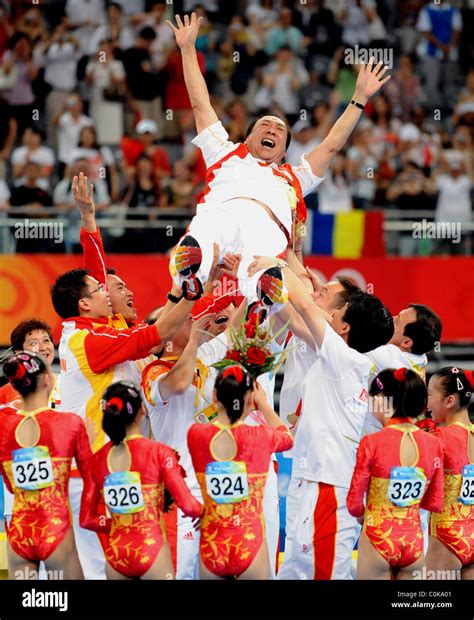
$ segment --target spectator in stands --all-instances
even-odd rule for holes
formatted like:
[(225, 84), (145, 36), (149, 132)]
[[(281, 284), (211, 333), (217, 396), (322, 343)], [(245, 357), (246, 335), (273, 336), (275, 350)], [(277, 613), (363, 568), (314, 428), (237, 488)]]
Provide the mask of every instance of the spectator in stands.
[(372, 133), (370, 147), (370, 152), (375, 156), (377, 160), (381, 160), (383, 156), (387, 151), (394, 152), (396, 143), (398, 142), (398, 134), (401, 124), (400, 119), (394, 118), (389, 100), (383, 93), (376, 95), (371, 102), (372, 106), (372, 110), (369, 117), (373, 123)]
[(33, 45), (42, 40), (47, 31), (46, 23), (38, 6), (32, 6), (18, 19), (15, 25), (16, 30), (27, 35)]
[(146, 7), (146, 0), (116, 0), (116, 4), (120, 5), (123, 11), (126, 16), (132, 16), (144, 12)]
[[(80, 160), (87, 160), (89, 165), (88, 168), (90, 181), (95, 184), (98, 179), (106, 179), (109, 191), (113, 202), (118, 201), (120, 193), (119, 178), (118, 171), (114, 155), (111, 149), (107, 146), (100, 146), (97, 137), (97, 133), (94, 126), (86, 126), (81, 131), (78, 146), (74, 148), (70, 151), (70, 162), (76, 162)], [(72, 178), (70, 166), (68, 166), (65, 175), (68, 178)]]
[[(8, 211), (10, 207), (10, 201), (11, 193), (6, 182), (2, 179), (0, 179), (0, 213)], [(1, 240), (1, 235), (0, 238)]]
[(114, 58), (114, 49), (112, 40), (102, 40), (99, 45), (99, 50), (88, 64), (86, 68), (86, 83), (91, 86), (90, 95), (90, 115), (94, 122), (97, 129), (99, 142), (103, 144), (119, 144), (124, 128), (123, 108), (126, 92), (125, 70), (122, 62)]
[(93, 126), (93, 120), (89, 117), (82, 113), (83, 107), (82, 99), (76, 94), (72, 94), (66, 100), (53, 121), (57, 129), (58, 155), (58, 159), (60, 166), (59, 173), (62, 178), (65, 166), (69, 162), (71, 150), (78, 145), (81, 132), (84, 127)]
[(326, 79), (329, 85), (333, 86), (340, 102), (341, 108), (350, 102), (355, 87), (359, 65), (355, 64), (348, 65), (345, 60), (345, 48), (341, 46), (336, 49), (333, 57), (330, 62)]
[(47, 96), (45, 105), (46, 121), (46, 128), (48, 139), (51, 145), (56, 146), (57, 137), (55, 132), (54, 119), (64, 104), (67, 98), (77, 89), (77, 64), (80, 53), (80, 45), (77, 39), (67, 31), (64, 20), (55, 29), (51, 38), (46, 43), (39, 46), (40, 55), (45, 69), (44, 74), (44, 80), (52, 88)]
[(369, 28), (369, 21), (366, 8), (374, 5), (373, 1), (367, 2), (367, 0), (347, 0), (344, 4), (344, 9), (338, 17), (343, 27), (342, 38), (343, 43), (349, 46), (356, 46), (354, 45), (364, 46), (368, 45), (370, 41)]
[(163, 197), (160, 203), (163, 206), (172, 206), (178, 208), (194, 208), (195, 204), (195, 187), (192, 181), (192, 176), (191, 169), (187, 161), (183, 159), (179, 159), (174, 163), (172, 176), (163, 184)]
[(5, 88), (4, 96), (10, 105), (12, 113), (17, 122), (18, 130), (18, 134), (22, 135), (25, 128), (33, 123), (33, 105), (35, 101), (35, 97), (32, 86), (32, 82), (36, 79), (39, 69), (32, 60), (32, 51), (31, 44), (28, 38), (24, 33), (16, 32), (9, 41), (9, 48), (5, 53), (2, 60), (1, 70), (6, 77), (10, 76), (14, 84), (9, 88)]
[(117, 48), (123, 50), (129, 49), (134, 43), (134, 33), (132, 29), (126, 25), (127, 21), (124, 18), (123, 13), (124, 11), (122, 5), (117, 2), (109, 2), (106, 9), (107, 19), (106, 23), (103, 23), (96, 28), (90, 40), (89, 55), (93, 57), (101, 48), (101, 43), (105, 40), (110, 41), (114, 49)]
[(347, 162), (343, 154), (339, 153), (334, 159), (326, 173), (325, 178), (318, 190), (318, 211), (323, 214), (327, 214), (351, 211), (353, 206), (352, 199), (350, 181), (347, 171)]
[[(134, 46), (120, 53), (118, 57), (124, 64), (129, 92), (133, 100), (130, 104), (135, 114), (143, 118), (152, 119), (157, 125), (158, 129), (161, 129), (162, 119), (162, 106), (161, 97), (163, 89), (163, 77), (152, 69), (151, 52), (153, 42), (156, 38), (155, 30), (146, 25), (139, 32)], [(132, 124), (129, 122), (129, 129)]]
[(41, 176), (41, 168), (39, 164), (29, 160), (24, 169), (24, 178), (22, 184), (12, 189), (10, 201), (11, 205), (15, 207), (28, 207), (29, 212), (36, 217), (41, 217), (42, 213), (35, 213), (36, 210), (44, 207), (48, 207), (52, 205), (52, 198), (50, 194), (39, 186), (38, 182)]
[(12, 171), (14, 181), (16, 186), (24, 185), (25, 179), (25, 169), (29, 161), (36, 163), (40, 166), (40, 175), (37, 181), (37, 185), (48, 192), (50, 188), (51, 175), (54, 169), (55, 161), (54, 151), (43, 144), (45, 136), (42, 130), (36, 126), (32, 126), (25, 129), (22, 139), (22, 146), (16, 148), (13, 152), (11, 157)]
[(124, 162), (124, 169), (125, 177), (128, 183), (134, 180), (136, 172), (136, 163), (139, 157), (143, 154), (147, 155), (152, 161), (155, 175), (158, 180), (170, 174), (171, 170), (167, 151), (162, 147), (156, 144), (157, 134), (158, 129), (156, 123), (150, 119), (144, 119), (137, 124), (135, 131), (136, 136), (132, 138), (124, 136), (121, 142), (121, 146)]
[[(84, 175), (89, 176), (89, 161), (86, 159), (79, 159), (71, 164), (70, 175), (59, 182), (54, 190), (53, 197), (54, 206), (64, 210), (64, 215), (60, 219), (66, 219), (67, 225), (64, 236), (64, 240), (67, 252), (81, 251), (81, 247), (79, 243), (79, 239), (81, 224), (81, 218), (80, 213), (75, 204), (72, 189), (72, 179), (74, 175), (79, 175), (82, 171)], [(103, 179), (99, 178), (94, 183), (94, 199), (96, 211), (98, 216), (108, 209), (110, 205), (110, 197), (107, 190), (107, 185)]]
[(0, 59), (4, 53), (7, 49), (9, 40), (13, 35), (15, 31), (15, 27), (12, 23), (10, 16), (4, 6), (0, 6)]
[(458, 44), (462, 28), (462, 19), (460, 11), (452, 6), (449, 2), (435, 3), (427, 1), (426, 6), (422, 8), (418, 17), (417, 30), (423, 34), (423, 40), (417, 49), (422, 59), (422, 63), (425, 80), (425, 88), (427, 103), (432, 109), (440, 105), (452, 109), (455, 100), (454, 91), (457, 74)]
[(265, 43), (267, 37), (268, 31), (277, 25), (278, 19), (278, 13), (275, 7), (275, 0), (261, 0), (250, 5), (246, 10), (246, 16), (248, 19), (251, 26)]
[(292, 138), (288, 149), (287, 149), (285, 158), (288, 163), (296, 166), (300, 165), (301, 158), (304, 154), (309, 152), (321, 142), (320, 138), (315, 134), (315, 129), (308, 120), (302, 120), (297, 121), (292, 128)]
[(300, 89), (309, 82), (309, 75), (301, 59), (296, 57), (289, 46), (282, 46), (277, 52), (275, 56), (275, 61), (269, 64), (264, 75), (264, 85), (268, 90), (269, 100), (277, 104), (283, 111), (292, 125), (295, 121), (301, 108), (299, 94)]
[[(313, 60), (323, 65), (327, 69), (329, 62), (327, 59), (332, 57), (336, 49), (340, 44), (341, 34), (341, 28), (335, 23), (334, 14), (330, 9), (324, 7), (325, 3), (324, 0), (309, 0), (305, 3), (297, 4), (295, 8), (294, 23), (302, 32), (304, 36), (304, 42), (307, 47), (307, 51), (312, 60), (308, 62), (313, 65)], [(319, 57), (327, 57), (324, 60)]]
[(301, 54), (303, 50), (303, 34), (298, 28), (292, 25), (293, 19), (293, 11), (289, 8), (284, 6), (280, 11), (278, 24), (269, 30), (265, 50), (269, 56), (273, 56), (281, 47), (286, 46), (290, 48), (295, 54)]
[(386, 193), (387, 200), (400, 210), (418, 210), (433, 209), (435, 205), (433, 193), (432, 184), (429, 179), (425, 176), (421, 167), (414, 160), (406, 160), (401, 171), (397, 176), (388, 189)]
[(159, 70), (163, 68), (166, 63), (167, 55), (168, 51), (174, 46), (174, 39), (173, 34), (167, 25), (165, 20), (166, 6), (166, 0), (153, 0), (149, 5), (149, 12), (144, 14), (132, 16), (131, 20), (132, 24), (138, 25), (140, 29), (147, 26), (153, 29), (156, 36), (151, 47), (151, 55), (152, 65), (155, 70)]
[(89, 52), (90, 41), (97, 27), (105, 22), (104, 0), (66, 0), (65, 10), (68, 20), (68, 27), (74, 31), (75, 36), (78, 40), (80, 44), (81, 56), (87, 56)]
[[(464, 169), (463, 155), (455, 151), (446, 151), (441, 160), (441, 165), (438, 169), (434, 179), (435, 186), (438, 191), (438, 197), (436, 207), (436, 221), (453, 223), (463, 225), (472, 221), (471, 181)], [(464, 229), (461, 243), (453, 243), (445, 239), (440, 239), (438, 245), (439, 251), (451, 254), (471, 253), (471, 234)]]
[(419, 77), (415, 74), (413, 60), (410, 55), (406, 54), (400, 57), (398, 70), (394, 72), (391, 80), (387, 83), (384, 91), (392, 106), (393, 111), (395, 115), (401, 118), (403, 122), (408, 122), (414, 105), (422, 99), (423, 93)]
[(9, 160), (17, 134), (17, 123), (14, 117), (10, 106), (4, 98), (0, 97), (0, 180), (5, 179), (6, 175), (7, 161)]
[(465, 85), (458, 97), (452, 119), (452, 125), (456, 126), (460, 124), (473, 128), (474, 124), (472, 120), (474, 109), (474, 69), (472, 69), (467, 73)]
[(359, 123), (358, 129), (353, 133), (353, 145), (347, 150), (348, 172), (351, 183), (351, 190), (355, 207), (361, 209), (369, 209), (372, 205), (376, 190), (376, 186), (375, 177), (378, 166), (377, 160), (370, 152), (371, 123), (367, 121)]
[(226, 124), (226, 129), (229, 135), (229, 140), (237, 143), (245, 141), (247, 129), (250, 123), (250, 121), (247, 107), (242, 99), (236, 98), (229, 102), (226, 108), (226, 113), (229, 119)]

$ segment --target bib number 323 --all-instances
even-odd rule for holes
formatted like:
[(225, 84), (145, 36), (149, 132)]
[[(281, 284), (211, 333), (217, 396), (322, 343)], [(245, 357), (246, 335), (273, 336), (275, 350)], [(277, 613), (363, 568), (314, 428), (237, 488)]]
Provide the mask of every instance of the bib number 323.
[(462, 474), (462, 482), (461, 489), (459, 497), (459, 501), (466, 505), (474, 505), (474, 464), (468, 464), (463, 467)]
[(18, 449), (13, 452), (13, 456), (12, 471), (16, 487), (23, 490), (32, 491), (40, 490), (50, 486), (54, 483), (54, 478), (51, 458), (48, 447), (44, 446), (35, 446), (33, 447)]
[(388, 497), (391, 502), (397, 506), (402, 507), (407, 507), (417, 504), (422, 499), (426, 485), (426, 477), (422, 469), (418, 467), (407, 467), (401, 466), (391, 468), (389, 489), (388, 490)]
[(139, 472), (115, 472), (110, 474), (105, 478), (104, 485), (104, 500), (111, 513), (124, 514), (132, 514), (142, 510), (144, 507), (144, 502), (140, 474)]
[(248, 497), (248, 482), (246, 464), (243, 462), (223, 461), (221, 462), (212, 462), (207, 465), (205, 474), (207, 491), (209, 495), (216, 503), (223, 504), (240, 502)]

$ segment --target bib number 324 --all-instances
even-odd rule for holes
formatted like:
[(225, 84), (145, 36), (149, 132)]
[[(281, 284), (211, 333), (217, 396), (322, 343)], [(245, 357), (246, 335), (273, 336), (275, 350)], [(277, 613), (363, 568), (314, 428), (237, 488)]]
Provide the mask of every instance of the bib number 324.
[(407, 467), (401, 466), (391, 468), (389, 489), (388, 490), (388, 497), (391, 502), (397, 506), (402, 507), (407, 507), (419, 503), (423, 497), (426, 485), (426, 477), (422, 469), (417, 467)]
[(48, 447), (44, 446), (34, 446), (34, 447), (18, 449), (13, 452), (13, 456), (12, 471), (16, 487), (28, 491), (34, 491), (43, 489), (50, 486), (54, 483), (54, 478), (51, 458)]
[(466, 505), (474, 505), (474, 464), (468, 464), (463, 467), (462, 476), (462, 480), (461, 489), (459, 497), (459, 501)]
[(105, 478), (104, 485), (104, 500), (111, 513), (124, 514), (132, 514), (142, 510), (144, 507), (144, 503), (140, 473), (138, 472), (115, 472), (110, 474)]
[(206, 486), (208, 494), (216, 503), (223, 504), (240, 502), (248, 497), (248, 482), (246, 466), (245, 462), (223, 461), (209, 463), (206, 468)]

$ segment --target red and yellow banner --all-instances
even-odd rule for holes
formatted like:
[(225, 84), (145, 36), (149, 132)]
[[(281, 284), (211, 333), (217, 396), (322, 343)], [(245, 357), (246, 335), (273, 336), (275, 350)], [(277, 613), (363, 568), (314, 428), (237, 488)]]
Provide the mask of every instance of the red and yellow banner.
[[(386, 303), (394, 314), (412, 302), (424, 303), (431, 306), (443, 319), (443, 341), (474, 341), (474, 289), (470, 285), (469, 276), (474, 270), (474, 258), (377, 258), (345, 259), (311, 256), (306, 261), (309, 266), (317, 270), (324, 279), (329, 280), (339, 273), (351, 276)], [(10, 333), (19, 321), (31, 316), (39, 317), (49, 322), (54, 330), (55, 343), (59, 340), (61, 321), (55, 313), (50, 300), (50, 287), (58, 276), (65, 271), (82, 266), (82, 257), (78, 255), (2, 255), (0, 259), (0, 345), (8, 345)], [(170, 287), (167, 255), (109, 255), (107, 263), (123, 278), (134, 293), (139, 318), (144, 318), (151, 310), (164, 303)]]

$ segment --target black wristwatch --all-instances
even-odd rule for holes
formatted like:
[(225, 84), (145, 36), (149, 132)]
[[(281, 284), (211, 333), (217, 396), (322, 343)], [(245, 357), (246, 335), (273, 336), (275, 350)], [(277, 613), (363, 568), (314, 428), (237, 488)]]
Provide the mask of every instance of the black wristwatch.
[(364, 110), (364, 107), (366, 107), (362, 104), (353, 99), (349, 102), (353, 105), (362, 110)]
[(173, 293), (168, 293), (167, 298), (173, 303), (177, 304), (182, 298), (182, 296), (178, 297), (172, 294)]

